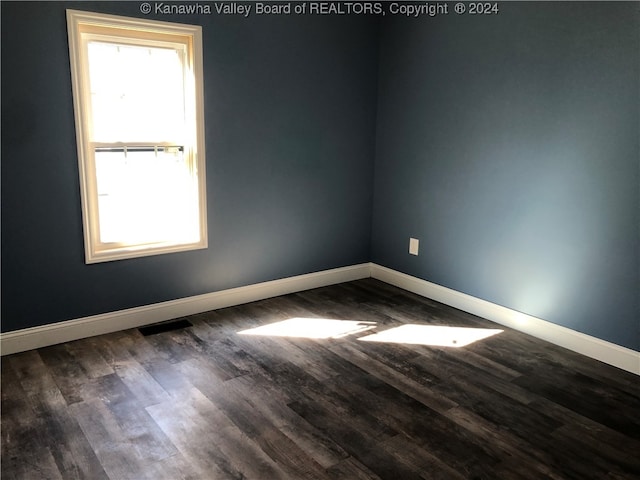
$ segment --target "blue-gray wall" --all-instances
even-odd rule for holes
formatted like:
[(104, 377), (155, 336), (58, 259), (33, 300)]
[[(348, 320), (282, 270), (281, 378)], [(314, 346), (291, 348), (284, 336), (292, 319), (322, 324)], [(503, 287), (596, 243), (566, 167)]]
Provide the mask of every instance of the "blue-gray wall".
[[(210, 15), (153, 17), (159, 19), (204, 25), (209, 249), (91, 265), (84, 264), (74, 127), (64, 11), (66, 7), (138, 16), (139, 2), (105, 3), (2, 2), (2, 328), (3, 332), (371, 260), (407, 273), (640, 351), (640, 124), (640, 15), (638, 2), (500, 3), (499, 15), (476, 17), (454, 15), (409, 19), (398, 16), (311, 16), (241, 17)], [(409, 236), (422, 240), (418, 258), (407, 254)]]
[[(640, 120), (640, 5), (636, 2), (501, 3), (499, 16), (453, 16), (413, 19), (385, 17), (381, 30), (372, 261), (430, 281), (640, 351)], [(420, 256), (407, 254), (409, 236), (420, 238)]]
[(65, 7), (140, 17), (140, 2), (105, 3), (2, 2), (2, 331), (9, 331), (326, 269), (369, 261), (376, 97), (377, 47), (377, 19), (368, 17), (308, 16), (240, 17), (215, 15), (159, 15), (151, 18), (203, 25), (204, 49), (209, 249), (89, 265), (84, 260), (78, 174), (66, 28)]

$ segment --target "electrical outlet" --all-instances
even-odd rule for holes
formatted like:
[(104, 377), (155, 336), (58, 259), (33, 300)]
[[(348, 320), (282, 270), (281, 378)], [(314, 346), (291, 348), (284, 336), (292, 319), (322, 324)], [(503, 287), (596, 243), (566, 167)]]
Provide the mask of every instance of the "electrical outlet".
[(419, 240), (414, 238), (410, 238), (409, 241), (409, 253), (417, 256), (419, 251)]

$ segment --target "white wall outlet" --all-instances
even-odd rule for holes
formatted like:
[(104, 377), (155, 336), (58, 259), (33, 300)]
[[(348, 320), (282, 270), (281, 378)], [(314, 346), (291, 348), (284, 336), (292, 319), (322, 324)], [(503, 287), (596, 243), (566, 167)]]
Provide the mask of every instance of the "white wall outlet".
[(418, 255), (419, 247), (419, 240), (414, 238), (410, 238), (409, 243), (409, 253), (413, 255)]

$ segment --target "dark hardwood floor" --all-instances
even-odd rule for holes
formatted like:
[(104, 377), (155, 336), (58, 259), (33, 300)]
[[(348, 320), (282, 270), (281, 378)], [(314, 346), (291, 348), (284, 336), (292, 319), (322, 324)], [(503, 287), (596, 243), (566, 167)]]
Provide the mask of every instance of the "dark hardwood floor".
[[(170, 479), (396, 479), (640, 479), (640, 377), (369, 278), (368, 279), (289, 295), (188, 317), (193, 326), (146, 336), (135, 329), (2, 357), (2, 479)], [(357, 339), (407, 324), (503, 329), (501, 333), (458, 348), (396, 343), (377, 343)], [(320, 318), (359, 321), (375, 329), (324, 339), (242, 334), (238, 332), (293, 318)]]

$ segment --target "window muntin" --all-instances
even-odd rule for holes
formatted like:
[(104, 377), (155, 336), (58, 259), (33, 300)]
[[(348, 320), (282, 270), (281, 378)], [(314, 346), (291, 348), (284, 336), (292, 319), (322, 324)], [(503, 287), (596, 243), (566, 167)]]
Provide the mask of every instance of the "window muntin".
[(202, 95), (201, 27), (81, 12), (69, 10), (67, 14), (79, 159), (85, 241), (85, 255), (87, 263), (207, 247)]

